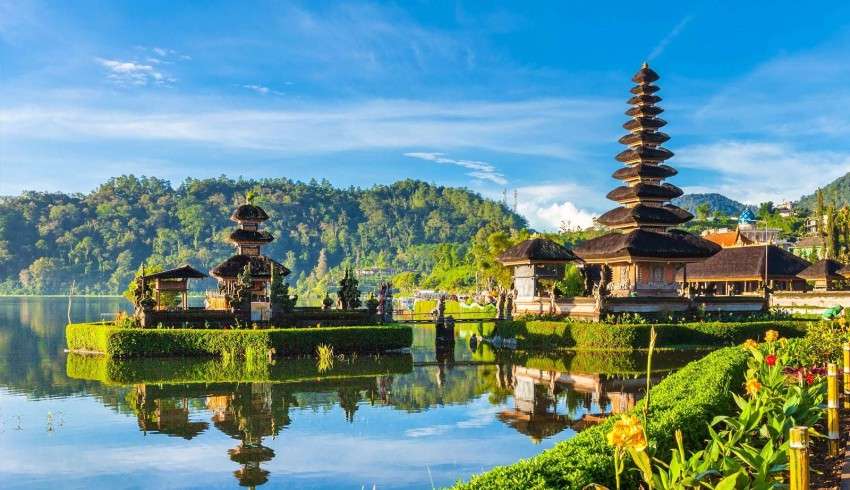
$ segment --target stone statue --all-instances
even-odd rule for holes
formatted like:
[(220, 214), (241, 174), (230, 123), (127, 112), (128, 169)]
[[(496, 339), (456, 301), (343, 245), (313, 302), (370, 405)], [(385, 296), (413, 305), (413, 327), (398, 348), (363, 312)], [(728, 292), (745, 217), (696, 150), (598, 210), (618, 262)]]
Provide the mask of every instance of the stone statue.
[(504, 289), (500, 287), (497, 302), (497, 320), (501, 320), (505, 319), (505, 310), (506, 294)]
[(385, 314), (386, 299), (387, 289), (387, 282), (381, 282), (379, 287), (378, 300), (377, 313), (379, 321), (383, 321)]
[(385, 323), (393, 323), (393, 304), (392, 283), (387, 281), (386, 286), (386, 292), (384, 300), (384, 315), (383, 319)]
[(432, 312), (432, 317), (436, 325), (443, 325), (445, 318), (445, 295), (440, 295), (437, 300), (436, 308)]
[(509, 321), (513, 320), (513, 312), (516, 290), (513, 290), (508, 293), (506, 297), (505, 314), (505, 319)]
[(590, 268), (590, 265), (583, 265), (579, 270), (581, 273), (583, 281), (583, 296), (591, 296), (593, 293), (594, 283)]

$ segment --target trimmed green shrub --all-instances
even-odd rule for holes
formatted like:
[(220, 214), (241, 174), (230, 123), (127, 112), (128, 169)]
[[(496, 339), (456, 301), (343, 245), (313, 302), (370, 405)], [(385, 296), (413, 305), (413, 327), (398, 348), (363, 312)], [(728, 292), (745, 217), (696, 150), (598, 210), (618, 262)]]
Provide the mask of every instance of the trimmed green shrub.
[[(681, 429), (684, 435), (685, 447), (694, 449), (706, 439), (708, 423), (716, 416), (732, 413), (734, 404), (732, 393), (740, 390), (746, 367), (747, 354), (741, 348), (731, 347), (718, 350), (697, 361), (691, 363), (662, 381), (651, 390), (651, 413), (646, 435), (658, 445), (658, 454), (667, 456), (674, 443), (673, 436), (676, 429)], [(581, 489), (592, 482), (614, 487), (613, 453), (605, 438), (615, 420), (613, 416), (600, 425), (590, 428), (538, 455), (511, 465), (495, 468), (455, 487), (459, 489), (516, 489), (545, 488)], [(636, 414), (642, 413), (643, 401), (632, 412)], [(625, 488), (634, 488), (627, 483)]]
[(408, 354), (389, 354), (377, 356), (360, 356), (355, 359), (336, 360), (329, 369), (320, 373), (315, 359), (309, 358), (288, 359), (284, 362), (273, 364), (267, 362), (229, 361), (218, 359), (120, 359), (97, 355), (88, 355), (69, 353), (66, 363), (66, 373), (70, 378), (100, 381), (107, 384), (127, 385), (132, 384), (173, 384), (238, 382), (291, 383), (310, 381), (343, 379), (407, 373), (412, 370), (412, 356)]
[(200, 356), (244, 357), (267, 356), (273, 348), (276, 355), (312, 355), (320, 343), (332, 345), (336, 352), (380, 352), (410, 347), (412, 343), (412, 327), (399, 325), (342, 327), (245, 330), (221, 329), (157, 329), (121, 328), (108, 324), (81, 324), (69, 324), (66, 328), (66, 338), (69, 350), (75, 352), (103, 353), (109, 356), (122, 358), (135, 357)]
[(792, 320), (782, 321), (745, 322), (740, 323), (718, 322), (642, 325), (612, 324), (589, 322), (541, 321), (524, 321), (499, 322), (493, 333), (502, 337), (516, 337), (520, 349), (561, 348), (599, 350), (627, 350), (645, 348), (649, 342), (650, 331), (653, 326), (658, 334), (656, 347), (706, 346), (730, 345), (740, 343), (749, 338), (759, 339), (763, 337), (765, 331), (772, 329), (787, 337), (799, 337), (805, 335), (807, 323)]

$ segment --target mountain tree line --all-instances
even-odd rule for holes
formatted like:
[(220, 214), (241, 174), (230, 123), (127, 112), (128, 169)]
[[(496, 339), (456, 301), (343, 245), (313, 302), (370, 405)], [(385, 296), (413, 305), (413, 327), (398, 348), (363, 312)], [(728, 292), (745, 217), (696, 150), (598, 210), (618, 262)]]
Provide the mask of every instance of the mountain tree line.
[(257, 195), (254, 202), (264, 208), (271, 218), (264, 225), (276, 238), (263, 251), (293, 271), (290, 281), (306, 283), (310, 277), (321, 278), (342, 264), (362, 266), (387, 264), (404, 270), (431, 271), (433, 257), (430, 252), (439, 244), (464, 243), (481, 230), (489, 232), (526, 229), (526, 221), (503, 205), (464, 189), (446, 187), (410, 180), (367, 188), (335, 188), (327, 181), (303, 183), (281, 178), (255, 180), (238, 178), (187, 179), (175, 189), (166, 179), (129, 176), (114, 177), (89, 194), (25, 192), (18, 196), (0, 198), (0, 292), (66, 293), (73, 281), (80, 293), (120, 293), (143, 262), (167, 268), (187, 264), (206, 271), (235, 252), (227, 237), (235, 225), (228, 217), (249, 191)]

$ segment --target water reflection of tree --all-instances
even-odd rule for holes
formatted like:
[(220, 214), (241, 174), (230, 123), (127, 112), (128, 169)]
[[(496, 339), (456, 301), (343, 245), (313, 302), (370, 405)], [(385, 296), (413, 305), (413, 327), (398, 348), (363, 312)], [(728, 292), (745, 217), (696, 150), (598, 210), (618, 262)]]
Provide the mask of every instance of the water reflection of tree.
[[(67, 321), (68, 298), (31, 297), (27, 298), (0, 298), (0, 385), (13, 388), (33, 398), (90, 393), (103, 400), (108, 406), (115, 407), (120, 405), (126, 391), (104, 388), (102, 384), (70, 379), (66, 375), (64, 350), (66, 346), (64, 334)], [(72, 318), (76, 321), (101, 319), (101, 313), (114, 313), (125, 305), (120, 298), (75, 298), (72, 303)]]

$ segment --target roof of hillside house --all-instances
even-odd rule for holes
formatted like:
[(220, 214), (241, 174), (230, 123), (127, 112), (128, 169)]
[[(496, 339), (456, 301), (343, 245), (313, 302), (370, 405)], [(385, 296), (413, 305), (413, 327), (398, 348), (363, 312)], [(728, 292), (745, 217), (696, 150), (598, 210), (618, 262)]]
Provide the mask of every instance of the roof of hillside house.
[(144, 279), (199, 279), (208, 277), (208, 275), (200, 271), (199, 271), (188, 265), (184, 265), (180, 267), (155, 273), (144, 275)]
[(266, 212), (258, 206), (251, 204), (242, 204), (231, 214), (231, 220), (236, 221), (265, 221), (269, 218)]
[(825, 243), (824, 239), (822, 237), (815, 235), (811, 235), (800, 238), (797, 242), (793, 243), (795, 248), (806, 248), (823, 247)]
[(774, 245), (756, 245), (725, 248), (705, 261), (688, 265), (686, 272), (688, 281), (719, 280), (737, 280), (760, 279), (764, 277), (765, 271), (765, 262), (767, 258), (767, 275), (769, 279), (783, 279), (796, 278), (798, 274), (809, 266), (808, 262)]
[(579, 260), (577, 256), (569, 249), (558, 244), (551, 240), (546, 238), (539, 237), (526, 240), (508, 249), (497, 258), (503, 265), (539, 262), (567, 262)]
[(721, 247), (714, 243), (692, 234), (677, 230), (671, 230), (667, 232), (658, 232), (641, 229), (637, 229), (626, 233), (612, 233), (586, 241), (574, 249), (574, 253), (584, 260), (588, 260), (628, 256), (635, 257), (683, 259), (692, 258), (697, 259), (709, 257), (719, 251)]
[(283, 276), (288, 275), (291, 271), (281, 264), (268, 257), (262, 256), (234, 255), (215, 267), (211, 271), (211, 275), (219, 279), (234, 278), (244, 270), (246, 264), (250, 264), (252, 276), (256, 277), (265, 278), (271, 276), (271, 267), (275, 267), (278, 272)]
[(739, 231), (737, 230), (723, 232), (709, 233), (703, 235), (704, 239), (711, 241), (725, 248), (737, 245), (739, 238), (741, 238)]
[(832, 259), (822, 259), (812, 264), (797, 275), (804, 279), (812, 281), (819, 280), (835, 280), (844, 279), (844, 277), (841, 273), (841, 270), (845, 267), (844, 264)]

